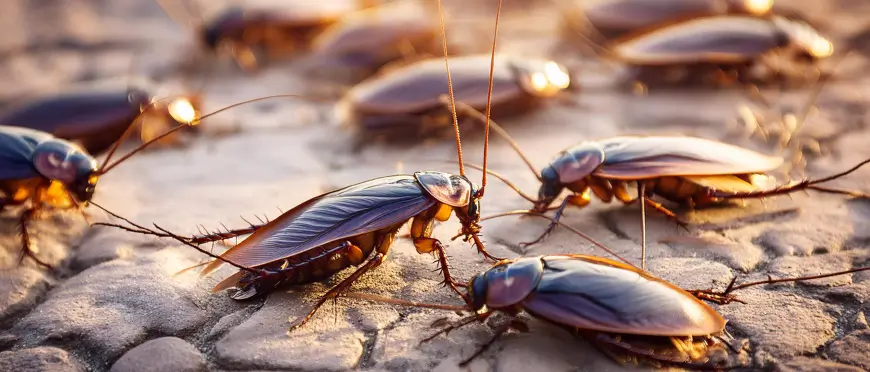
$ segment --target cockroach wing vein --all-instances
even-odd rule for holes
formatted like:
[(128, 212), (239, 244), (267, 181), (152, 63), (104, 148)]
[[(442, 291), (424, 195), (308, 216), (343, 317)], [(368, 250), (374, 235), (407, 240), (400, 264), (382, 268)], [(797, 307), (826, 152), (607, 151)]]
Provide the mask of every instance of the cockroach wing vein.
[[(257, 266), (295, 255), (314, 248), (342, 239), (385, 228), (410, 219), (433, 205), (434, 201), (410, 175), (380, 179), (342, 189), (317, 198), (310, 203), (306, 202), (301, 211), (296, 209), (287, 212), (253, 234), (247, 239), (226, 252), (221, 256), (242, 265), (249, 266)], [(203, 272), (210, 272), (221, 264), (217, 261), (207, 267)]]

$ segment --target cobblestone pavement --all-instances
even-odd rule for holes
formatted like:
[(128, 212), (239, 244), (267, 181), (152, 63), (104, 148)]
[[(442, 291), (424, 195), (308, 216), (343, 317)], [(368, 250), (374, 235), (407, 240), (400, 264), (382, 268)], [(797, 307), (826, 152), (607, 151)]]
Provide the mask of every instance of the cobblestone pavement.
[[(209, 288), (232, 272), (227, 267), (201, 281), (195, 273), (173, 274), (203, 260), (202, 255), (171, 242), (88, 225), (78, 215), (59, 213), (35, 223), (39, 255), (64, 269), (47, 273), (32, 265), (13, 269), (18, 247), (13, 213), (5, 216), (0, 228), (0, 288), (0, 349), (0, 370), (33, 371), (167, 371), (232, 370), (309, 371), (333, 370), (450, 371), (492, 334), (484, 325), (467, 327), (419, 346), (436, 319), (457, 314), (342, 299), (329, 303), (304, 327), (287, 336), (288, 319), (305, 314), (316, 297), (349, 273), (321, 283), (280, 291), (259, 302), (234, 302), (224, 293), (211, 294)], [(244, 106), (201, 124), (207, 133), (185, 148), (149, 152), (135, 158), (102, 179), (94, 201), (137, 222), (154, 222), (179, 233), (196, 233), (196, 227), (243, 226), (240, 216), (275, 216), (312, 196), (373, 177), (418, 170), (457, 171), (442, 161), (456, 159), (453, 141), (436, 139), (413, 146), (372, 145), (351, 149), (352, 135), (337, 126), (328, 106), (287, 100)], [(870, 203), (825, 195), (798, 195), (705, 210), (677, 210), (691, 224), (689, 233), (654, 214), (648, 218), (649, 271), (686, 288), (722, 287), (735, 276), (747, 280), (835, 271), (870, 264)], [(136, 67), (148, 71), (170, 65), (188, 51), (186, 34), (149, 1), (62, 1), (6, 1), (0, 20), (2, 50), (38, 45), (28, 53), (5, 58), (0, 68), (5, 100), (74, 80), (126, 74), (132, 50), (144, 50)], [(795, 284), (755, 287), (739, 294), (746, 303), (716, 307), (728, 320), (728, 332), (749, 342), (754, 368), (787, 371), (856, 371), (870, 369), (870, 331), (865, 315), (870, 311), (870, 275), (865, 273)], [(605, 87), (580, 92), (571, 103), (553, 102), (544, 109), (502, 122), (539, 167), (562, 149), (583, 140), (628, 133), (697, 135), (773, 153), (771, 144), (741, 136), (735, 109), (747, 96), (737, 91), (655, 91), (643, 98)], [(806, 173), (818, 176), (839, 171), (870, 155), (870, 132), (865, 125), (867, 60), (857, 55), (846, 61), (819, 99), (820, 112), (810, 117), (804, 134), (819, 139), (826, 151), (810, 159)], [(626, 369), (562, 330), (533, 319), (530, 333), (509, 333), (467, 368), (472, 371), (614, 371)], [(417, 254), (408, 239), (399, 239), (383, 265), (364, 277), (353, 290), (418, 301), (459, 303), (439, 282), (431, 257)], [(546, 242), (524, 251), (518, 244), (541, 232), (546, 222), (523, 217), (484, 222), (484, 237), (492, 254), (505, 257), (559, 253), (604, 254), (566, 230), (557, 230)], [(570, 209), (563, 221), (588, 233), (630, 259), (639, 259), (640, 233), (637, 208), (597, 202), (582, 210)], [(310, 87), (288, 67), (276, 66), (250, 78), (229, 72), (210, 75), (207, 85), (208, 109), (266, 94), (298, 92)], [(507, 12), (499, 41), (503, 53), (546, 53), (554, 11), (543, 6), (525, 11), (524, 21)], [(818, 2), (807, 13), (838, 41), (861, 29), (861, 18), (870, 8), (861, 1)], [(537, 182), (504, 142), (494, 137), (489, 165), (532, 193)], [(458, 241), (448, 244), (455, 277), (466, 279), (489, 266), (473, 249)], [(525, 201), (493, 179), (483, 203), (483, 215), (528, 207)], [(594, 87), (609, 78), (589, 62), (582, 64), (581, 85)], [(464, 139), (467, 160), (480, 162), (482, 135), (470, 132)], [(836, 182), (837, 186), (869, 190), (870, 171), (862, 171)], [(808, 92), (765, 92), (777, 103), (803, 105)], [(434, 236), (447, 243), (459, 227), (454, 220), (438, 225)], [(62, 47), (73, 40), (92, 46), (84, 52)], [(90, 207), (94, 221), (109, 217)], [(492, 10), (463, 13), (482, 17)], [(474, 33), (453, 32), (457, 39)]]

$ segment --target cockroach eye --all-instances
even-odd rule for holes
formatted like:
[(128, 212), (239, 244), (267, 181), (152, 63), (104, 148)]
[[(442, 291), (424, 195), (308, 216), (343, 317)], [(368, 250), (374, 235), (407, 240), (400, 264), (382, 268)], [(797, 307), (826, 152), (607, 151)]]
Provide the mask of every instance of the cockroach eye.
[(196, 110), (191, 102), (186, 99), (176, 99), (168, 105), (168, 111), (172, 118), (180, 123), (195, 125), (199, 122), (195, 122), (198, 116)]

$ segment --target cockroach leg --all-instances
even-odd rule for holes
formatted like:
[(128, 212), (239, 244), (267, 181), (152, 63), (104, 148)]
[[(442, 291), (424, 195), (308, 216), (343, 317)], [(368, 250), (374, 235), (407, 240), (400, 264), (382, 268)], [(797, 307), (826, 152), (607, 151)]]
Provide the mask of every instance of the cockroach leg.
[(485, 248), (483, 243), (478, 236), (476, 231), (475, 233), (467, 234), (466, 242), (470, 239), (474, 240), (474, 243), (477, 249), (478, 253), (482, 255), (486, 258), (495, 262), (498, 262), (503, 260), (506, 258), (502, 258), (491, 255)]
[(828, 193), (845, 195), (857, 198), (870, 198), (870, 195), (852, 190), (833, 188), (828, 187), (811, 185), (806, 188), (808, 189), (820, 192)]
[(288, 331), (291, 332), (305, 324), (317, 311), (326, 301), (337, 296), (347, 289), (365, 273), (381, 264), (385, 258), (385, 254), (379, 251), (374, 257), (337, 285), (331, 289), (319, 299), (310, 312), (304, 317), (293, 322)]
[(638, 195), (638, 199), (643, 198), (644, 202), (640, 204), (640, 215), (641, 219), (640, 223), (641, 231), (641, 269), (645, 271), (646, 257), (646, 245), (647, 241), (645, 211), (646, 213), (645, 207), (647, 199), (646, 196), (646, 182), (637, 182)]
[(719, 305), (726, 305), (735, 302), (745, 304), (747, 303), (734, 296), (725, 294), (710, 290), (691, 290), (687, 291), (698, 299), (718, 304)]
[(413, 240), (417, 252), (421, 254), (430, 253), (437, 253), (439, 260), (440, 268), (444, 276), (444, 284), (448, 286), (454, 291), (461, 296), (463, 295), (457, 288), (457, 284), (450, 275), (449, 270), (446, 253), (444, 252), (444, 248), (441, 242), (435, 238), (431, 238), (431, 234), (434, 226), (434, 214), (432, 210), (413, 217), (410, 232), (410, 236)]
[(20, 219), (20, 232), (22, 240), (21, 256), (18, 261), (19, 266), (23, 263), (24, 259), (29, 257), (31, 259), (39, 265), (46, 269), (51, 270), (53, 269), (53, 267), (39, 259), (31, 248), (30, 237), (28, 226), (29, 222), (34, 219), (37, 213), (37, 207), (31, 207), (22, 212)]
[(451, 331), (456, 329), (461, 328), (469, 324), (476, 322), (482, 322), (486, 320), (493, 312), (488, 311), (480, 314), (475, 314), (459, 320), (458, 322), (451, 325), (421, 340), (420, 344), (430, 341), (442, 334), (447, 335)]
[(807, 179), (767, 190), (738, 193), (724, 193), (710, 190), (709, 196), (725, 199), (739, 199), (760, 198), (788, 194), (793, 192), (807, 189), (811, 189), (823, 192), (850, 195), (848, 196), (868, 197), (867, 194), (854, 191), (822, 187), (815, 185), (834, 180), (847, 175), (859, 169), (866, 164), (870, 163), (870, 159), (866, 159), (849, 169), (845, 171), (829, 176), (813, 180)]
[(460, 284), (453, 280), (449, 270), (449, 266), (446, 253), (442, 244), (437, 239), (429, 238), (419, 238), (422, 239), (433, 239), (434, 251), (438, 256), (440, 269), (444, 277), (443, 284), (449, 287), (465, 301), (467, 302), (466, 296), (457, 288)]
[(746, 304), (745, 302), (730, 294), (733, 290), (737, 279), (736, 275), (731, 281), (724, 291), (720, 292), (714, 291), (713, 289), (699, 290), (688, 290), (686, 291), (699, 299), (721, 305), (726, 305), (735, 302)]
[(467, 365), (483, 353), (505, 333), (512, 329), (516, 329), (522, 331), (527, 331), (528, 327), (525, 323), (518, 319), (511, 319), (509, 322), (496, 328), (494, 331), (494, 335), (485, 343), (479, 346), (475, 352), (470, 356), (462, 361), (458, 364), (461, 368)]
[(522, 242), (518, 244), (522, 248), (526, 248), (540, 242), (554, 230), (563, 214), (566, 207), (569, 204), (572, 197), (576, 197), (576, 195), (570, 195), (565, 198), (558, 208), (553, 218), (554, 220), (550, 222), (547, 229), (536, 239), (530, 242)]
[(657, 211), (663, 214), (679, 226), (689, 232), (688, 223), (680, 219), (676, 214), (665, 207), (661, 204), (654, 201), (648, 197), (644, 197), (644, 201), (646, 205), (651, 207)]

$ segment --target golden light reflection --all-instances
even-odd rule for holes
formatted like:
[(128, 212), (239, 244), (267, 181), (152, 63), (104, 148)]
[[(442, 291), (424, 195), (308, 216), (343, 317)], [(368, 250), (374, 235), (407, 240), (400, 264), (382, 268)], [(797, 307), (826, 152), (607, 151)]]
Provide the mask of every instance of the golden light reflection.
[(817, 37), (810, 45), (808, 48), (810, 54), (814, 57), (819, 58), (830, 57), (834, 52), (834, 47), (832, 43), (828, 40), (821, 37)]
[(530, 77), (531, 84), (534, 90), (540, 92), (547, 90), (549, 83), (547, 78), (545, 74), (540, 72), (533, 72)]
[(821, 35), (813, 28), (808, 24), (791, 20), (781, 17), (774, 17), (773, 22), (784, 32), (788, 34), (793, 44), (799, 46), (808, 53), (811, 57), (819, 59), (832, 56), (834, 52), (834, 46), (830, 41)]
[(559, 89), (565, 89), (569, 87), (570, 83), (570, 75), (558, 64), (554, 62), (547, 62), (544, 68), (544, 73), (549, 83)]
[(762, 15), (770, 11), (773, 5), (773, 0), (745, 0), (744, 6), (748, 12), (754, 15)]
[(169, 113), (173, 119), (180, 123), (195, 125), (199, 123), (195, 121), (198, 117), (198, 113), (191, 101), (185, 98), (180, 98), (171, 102), (168, 106)]
[(751, 174), (749, 177), (750, 183), (760, 189), (765, 190), (770, 189), (776, 186), (777, 180), (775, 177), (769, 175), (761, 174)]
[(42, 191), (42, 200), (53, 207), (58, 208), (71, 208), (74, 204), (70, 197), (69, 193), (63, 183), (56, 181), (51, 181), (50, 185)]

